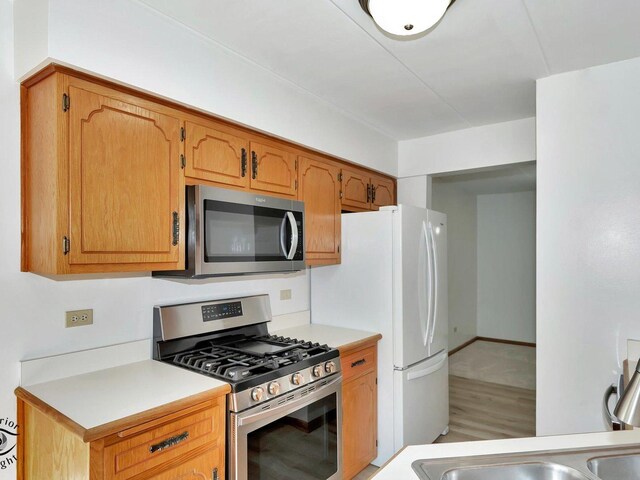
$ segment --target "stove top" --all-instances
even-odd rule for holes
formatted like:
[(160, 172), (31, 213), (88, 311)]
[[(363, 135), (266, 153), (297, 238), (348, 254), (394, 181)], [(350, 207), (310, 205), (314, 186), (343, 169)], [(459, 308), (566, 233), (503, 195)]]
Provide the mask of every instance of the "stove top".
[(244, 338), (226, 343), (222, 337), (222, 342), (209, 341), (206, 345), (199, 344), (197, 348), (180, 352), (165, 360), (179, 366), (229, 382), (234, 387), (234, 391), (251, 387), (319, 363), (339, 357), (338, 351), (325, 345), (274, 335), (265, 335)]
[[(154, 307), (154, 359), (165, 362), (228, 382), (231, 386), (233, 394), (253, 389), (250, 394), (262, 398), (271, 398), (315, 382), (340, 372), (338, 349), (302, 340), (269, 334), (267, 325), (271, 320), (269, 298), (266, 294), (258, 296)], [(242, 406), (245, 400), (243, 395), (237, 404)], [(261, 394), (255, 392), (266, 392), (270, 390), (277, 393)]]

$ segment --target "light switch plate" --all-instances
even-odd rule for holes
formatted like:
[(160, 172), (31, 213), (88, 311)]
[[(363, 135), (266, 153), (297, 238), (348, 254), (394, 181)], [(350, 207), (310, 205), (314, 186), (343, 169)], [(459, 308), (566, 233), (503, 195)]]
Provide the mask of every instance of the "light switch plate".
[(86, 310), (68, 311), (66, 313), (66, 328), (91, 325), (93, 324), (93, 309), (84, 309)]

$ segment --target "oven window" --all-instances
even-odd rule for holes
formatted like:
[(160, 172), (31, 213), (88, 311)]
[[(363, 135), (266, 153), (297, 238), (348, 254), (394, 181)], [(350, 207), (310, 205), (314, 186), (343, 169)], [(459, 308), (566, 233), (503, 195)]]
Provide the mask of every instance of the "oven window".
[(204, 230), (205, 262), (243, 262), (266, 261), (280, 261), (285, 259), (281, 245), (281, 226), (284, 230), (284, 240), (286, 248), (291, 234), (289, 224), (285, 220), (286, 211), (282, 210), (208, 200), (204, 200)]
[(336, 409), (337, 394), (332, 394), (252, 432), (247, 435), (248, 459), (248, 479), (257, 480), (326, 480), (337, 472), (338, 466), (337, 407)]

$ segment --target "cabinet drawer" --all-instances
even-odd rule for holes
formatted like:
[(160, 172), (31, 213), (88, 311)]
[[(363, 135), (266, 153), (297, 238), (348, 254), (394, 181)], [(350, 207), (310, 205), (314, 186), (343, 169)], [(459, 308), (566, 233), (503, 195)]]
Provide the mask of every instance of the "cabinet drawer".
[(351, 353), (345, 356), (341, 357), (341, 364), (343, 375), (343, 380), (345, 381), (352, 377), (371, 371), (375, 370), (376, 366), (376, 347), (371, 347)]
[(217, 440), (224, 438), (224, 405), (220, 400), (199, 411), (177, 419), (173, 418), (166, 423), (154, 426), (147, 430), (135, 434), (104, 449), (105, 480), (125, 480), (169, 462), (175, 462), (182, 456), (200, 447), (204, 448), (208, 445), (215, 446)]

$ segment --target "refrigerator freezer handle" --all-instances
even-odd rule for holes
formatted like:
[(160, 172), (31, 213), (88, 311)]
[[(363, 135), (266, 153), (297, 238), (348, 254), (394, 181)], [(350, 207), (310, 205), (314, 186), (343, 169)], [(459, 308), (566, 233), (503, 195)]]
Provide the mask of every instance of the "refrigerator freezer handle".
[(431, 366), (424, 369), (413, 372), (407, 373), (407, 380), (412, 380), (424, 377), (437, 371), (441, 369), (447, 360), (448, 356), (447, 357), (447, 352), (443, 352), (443, 358), (435, 364)]

